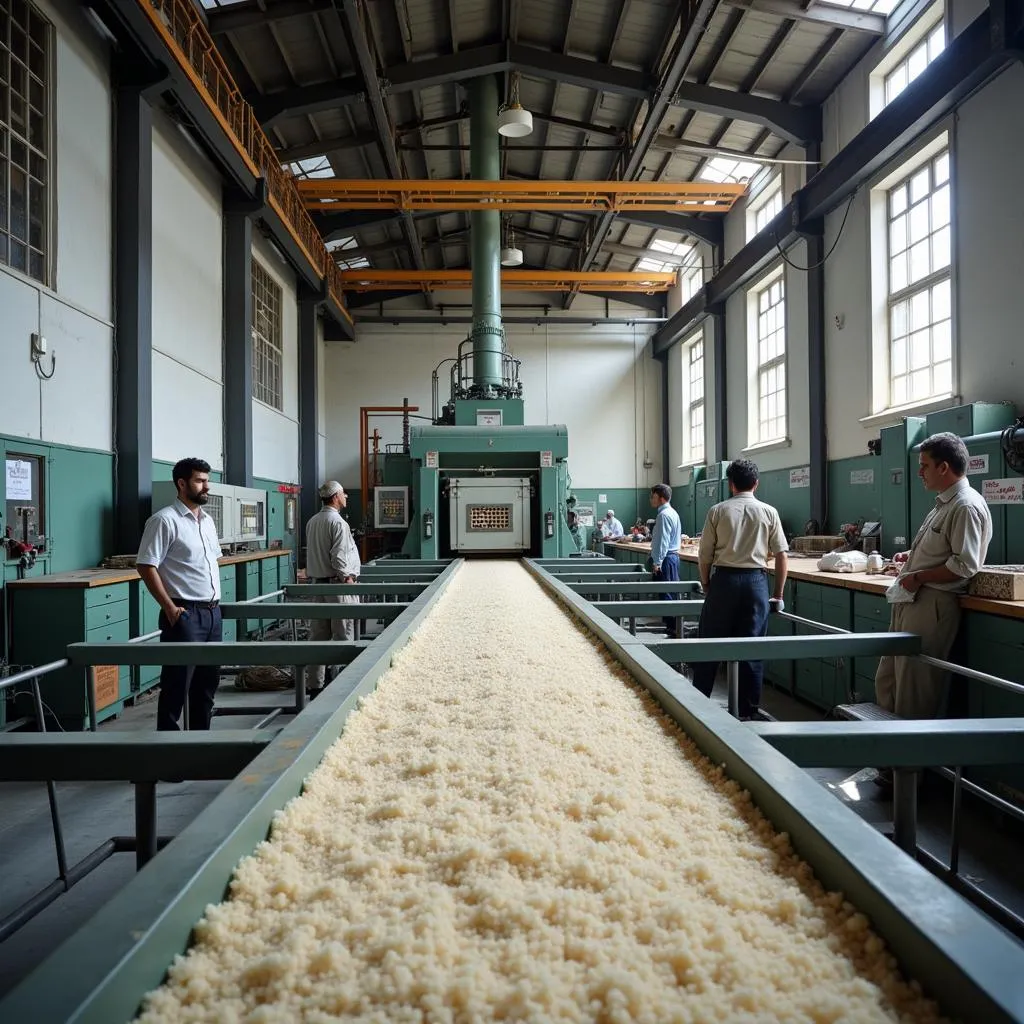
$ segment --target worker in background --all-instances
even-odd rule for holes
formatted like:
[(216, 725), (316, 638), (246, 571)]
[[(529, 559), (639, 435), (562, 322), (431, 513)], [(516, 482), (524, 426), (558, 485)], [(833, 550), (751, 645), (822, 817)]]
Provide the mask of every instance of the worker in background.
[[(205, 643), (222, 641), (220, 601), (220, 544), (213, 518), (202, 509), (208, 503), (210, 464), (196, 457), (177, 461), (171, 473), (178, 494), (173, 504), (156, 512), (145, 524), (137, 558), (137, 569), (146, 588), (159, 605), (160, 642)], [(218, 665), (174, 666), (162, 667), (157, 712), (157, 729), (177, 732), (187, 693), (189, 729), (209, 730), (221, 671)]]
[[(941, 660), (948, 657), (960, 623), (959, 595), (966, 592), (970, 579), (982, 568), (992, 536), (992, 523), (989, 508), (982, 495), (972, 488), (965, 476), (969, 457), (965, 443), (954, 433), (937, 433), (921, 444), (918, 474), (926, 490), (936, 493), (935, 505), (921, 525), (896, 580), (914, 600), (891, 605), (890, 630), (916, 633), (922, 637), (922, 653)], [(875, 680), (877, 704), (905, 719), (933, 719), (942, 713), (948, 689), (949, 674), (921, 662), (915, 657), (881, 657)]]
[[(679, 550), (681, 539), (681, 524), (678, 514), (670, 504), (672, 492), (667, 484), (660, 483), (651, 488), (650, 503), (657, 513), (651, 533), (651, 552), (648, 564), (655, 579), (671, 582), (679, 581)], [(663, 620), (669, 638), (678, 638), (676, 617), (667, 617)], [(678, 594), (665, 593), (663, 599), (676, 601)]]
[[(357, 583), (361, 572), (361, 562), (349, 525), (341, 515), (341, 510), (347, 507), (347, 495), (339, 481), (329, 480), (319, 488), (322, 509), (308, 521), (306, 528), (306, 571), (309, 582), (316, 584), (340, 583), (351, 584)], [(313, 641), (352, 641), (355, 637), (354, 619), (310, 620), (310, 634)], [(324, 665), (305, 667), (307, 694), (314, 694), (324, 686), (326, 673)], [(353, 594), (313, 596), (313, 602), (348, 604), (358, 603), (359, 597)]]
[[(755, 498), (759, 477), (758, 466), (749, 460), (737, 460), (728, 465), (727, 476), (731, 497), (713, 506), (708, 512), (702, 532), (698, 558), (701, 584), (706, 594), (697, 632), (700, 638), (761, 637), (766, 633), (769, 613), (784, 611), (783, 595), (788, 569), (788, 546), (777, 509)], [(755, 716), (760, 702), (763, 682), (763, 662), (741, 662), (739, 666), (739, 718), (749, 719)], [(694, 685), (703, 695), (711, 697), (719, 663), (699, 663), (694, 665)], [(767, 562), (774, 555), (774, 591), (769, 588)]]
[(623, 527), (621, 523), (615, 516), (614, 510), (610, 508), (606, 512), (604, 519), (601, 524), (601, 535), (603, 540), (608, 541), (617, 541), (622, 539), (624, 535)]

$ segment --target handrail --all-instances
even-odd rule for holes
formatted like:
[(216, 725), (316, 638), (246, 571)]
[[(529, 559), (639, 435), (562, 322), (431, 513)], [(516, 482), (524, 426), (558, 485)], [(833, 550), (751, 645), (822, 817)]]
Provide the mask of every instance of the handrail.
[(310, 263), (326, 281), (327, 290), (349, 323), (352, 319), (344, 304), (341, 271), (322, 239), (299, 194), (294, 177), (285, 170), (250, 104), (246, 102), (219, 52), (195, 4), (190, 0), (136, 0), (163, 39), (167, 48), (203, 98), (253, 174), (266, 182), (268, 204), (275, 210)]

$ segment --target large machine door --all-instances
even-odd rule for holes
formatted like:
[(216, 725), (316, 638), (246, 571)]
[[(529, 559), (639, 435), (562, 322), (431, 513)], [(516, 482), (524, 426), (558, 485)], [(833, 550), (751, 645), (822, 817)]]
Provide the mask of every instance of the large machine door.
[(529, 550), (531, 533), (530, 522), (531, 483), (528, 478), (452, 478), (449, 487), (450, 515), (450, 540), (453, 553), (520, 553)]

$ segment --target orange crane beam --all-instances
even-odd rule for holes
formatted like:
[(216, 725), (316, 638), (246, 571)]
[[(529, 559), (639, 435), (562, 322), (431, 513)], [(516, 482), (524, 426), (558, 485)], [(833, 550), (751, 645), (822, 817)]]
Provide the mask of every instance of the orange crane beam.
[[(614, 291), (650, 293), (667, 291), (677, 278), (675, 273), (596, 271), (582, 273), (570, 271), (502, 270), (501, 275), (501, 289), (512, 291)], [(472, 270), (439, 270), (435, 271), (362, 269), (341, 272), (340, 276), (345, 290), (358, 292), (410, 290), (419, 288), (424, 291), (468, 289), (472, 285)]]
[(552, 181), (490, 181), (414, 179), (391, 181), (360, 179), (310, 178), (295, 182), (306, 207), (319, 210), (456, 211), (482, 210), (563, 212), (577, 210), (605, 212), (646, 211), (685, 213), (726, 213), (746, 191), (746, 185), (699, 182), (670, 183), (658, 182)]

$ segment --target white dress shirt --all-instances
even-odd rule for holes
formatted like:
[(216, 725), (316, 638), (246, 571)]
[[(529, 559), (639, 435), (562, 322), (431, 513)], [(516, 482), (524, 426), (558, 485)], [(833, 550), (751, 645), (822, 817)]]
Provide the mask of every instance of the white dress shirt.
[(197, 515), (177, 498), (173, 504), (162, 509), (149, 518), (145, 526), (137, 558), (137, 564), (156, 568), (169, 596), (192, 602), (220, 601), (220, 572), (218, 560), (222, 552), (213, 519), (200, 508)]

